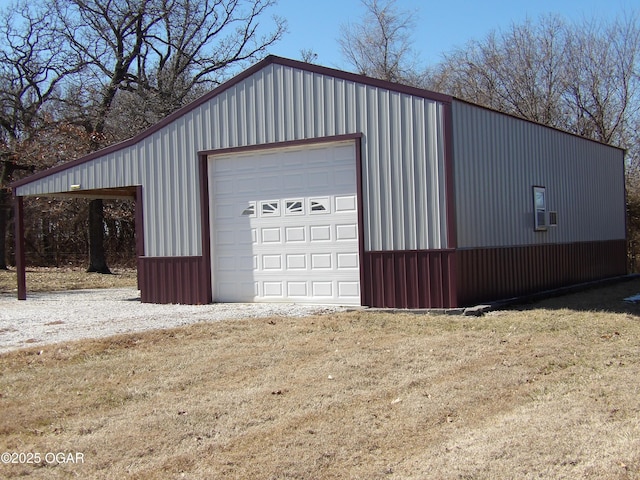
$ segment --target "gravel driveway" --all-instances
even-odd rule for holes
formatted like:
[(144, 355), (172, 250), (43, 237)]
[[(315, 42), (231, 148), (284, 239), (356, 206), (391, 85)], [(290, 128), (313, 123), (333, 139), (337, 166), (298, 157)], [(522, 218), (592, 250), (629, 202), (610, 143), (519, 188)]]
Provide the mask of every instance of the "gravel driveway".
[(49, 293), (29, 293), (27, 301), (17, 301), (15, 295), (0, 295), (0, 353), (20, 348), (61, 342), (78, 339), (106, 337), (114, 334), (175, 327), (199, 322), (252, 317), (287, 316), (298, 317), (344, 310), (342, 307), (311, 305), (265, 303), (261, 304), (220, 303), (200, 306), (186, 305), (162, 305), (141, 303), (137, 289), (118, 289), (84, 290)]

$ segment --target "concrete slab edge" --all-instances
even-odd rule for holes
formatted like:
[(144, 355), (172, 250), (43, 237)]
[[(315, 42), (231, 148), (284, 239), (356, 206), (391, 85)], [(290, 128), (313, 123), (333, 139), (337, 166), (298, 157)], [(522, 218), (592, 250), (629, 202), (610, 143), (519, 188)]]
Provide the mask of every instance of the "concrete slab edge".
[(628, 274), (625, 275), (571, 285), (542, 291), (530, 294), (493, 301), (473, 306), (456, 308), (434, 308), (412, 309), (373, 307), (362, 307), (348, 308), (347, 311), (360, 311), (394, 313), (426, 314), (449, 315), (472, 316), (479, 317), (490, 311), (506, 308), (514, 305), (530, 303), (548, 298), (574, 293), (592, 288), (600, 287), (640, 278), (640, 274)]

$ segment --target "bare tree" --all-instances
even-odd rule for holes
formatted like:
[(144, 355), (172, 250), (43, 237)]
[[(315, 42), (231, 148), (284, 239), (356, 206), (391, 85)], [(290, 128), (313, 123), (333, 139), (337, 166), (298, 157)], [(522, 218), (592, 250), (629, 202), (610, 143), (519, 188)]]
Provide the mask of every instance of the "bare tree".
[(565, 126), (561, 111), (565, 80), (565, 52), (566, 34), (564, 22), (556, 16), (543, 17), (536, 26), (529, 20), (519, 25), (512, 25), (509, 30), (502, 32), (490, 32), (483, 41), (473, 41), (445, 56), (445, 60), (436, 70), (431, 79), (430, 87), (496, 109), (534, 121), (558, 127)]
[[(268, 47), (281, 38), (285, 30), (285, 21), (276, 18), (274, 31), (263, 35), (258, 30), (259, 20), (273, 4), (274, 0), (54, 0), (59, 23), (58, 34), (64, 38), (71, 49), (89, 63), (73, 90), (73, 100), (83, 100), (76, 104), (77, 120), (92, 138), (91, 152), (132, 133), (131, 129), (109, 128), (122, 123), (122, 114), (128, 114), (138, 128), (145, 128), (180, 107), (204, 86), (215, 85), (227, 77), (234, 68), (263, 55)], [(88, 270), (107, 273), (109, 269), (103, 254), (104, 224), (101, 218), (103, 206), (100, 199), (90, 204), (90, 264)]]
[(603, 142), (626, 148), (626, 174), (629, 210), (629, 236), (632, 246), (640, 247), (640, 139), (637, 134), (640, 123), (640, 28), (637, 13), (612, 22), (584, 21), (578, 24), (568, 24), (555, 17), (544, 17), (536, 24), (529, 21), (503, 32), (493, 32), (481, 41), (475, 41), (445, 57), (444, 62), (432, 70), (429, 87), (467, 100)]
[(318, 58), (318, 54), (312, 49), (301, 49), (300, 52), (300, 56), (302, 61), (306, 63), (312, 63), (316, 62)]
[(567, 102), (575, 118), (574, 130), (579, 134), (607, 143), (613, 143), (628, 147), (630, 117), (640, 114), (640, 80), (638, 76), (640, 67), (640, 30), (637, 17), (632, 17), (624, 21), (618, 20), (608, 25), (597, 22), (586, 23), (569, 38), (566, 61), (567, 71), (566, 80)]
[(149, 102), (155, 106), (157, 118), (162, 118), (192, 99), (194, 92), (200, 93), (203, 88), (210, 88), (219, 84), (240, 68), (265, 55), (268, 48), (282, 37), (286, 29), (286, 23), (282, 18), (273, 17), (274, 29), (262, 35), (258, 30), (259, 22), (274, 4), (274, 0), (174, 0), (162, 3), (163, 16), (152, 37), (148, 37), (140, 63), (136, 89)]
[(350, 23), (342, 26), (339, 41), (343, 56), (355, 69), (360, 74), (389, 81), (403, 83), (416, 83), (418, 78), (414, 51), (413, 52), (411, 36), (414, 25), (415, 12), (398, 10), (395, 0), (361, 0), (365, 13), (361, 23)]
[[(123, 84), (136, 78), (135, 71), (148, 36), (152, 34), (154, 26), (161, 22), (164, 11), (151, 0), (54, 0), (58, 23), (57, 34), (66, 40), (68, 48), (88, 62), (82, 78), (82, 88), (91, 90), (90, 103), (83, 105), (82, 116), (75, 120), (82, 124), (91, 140), (89, 151), (98, 150), (110, 142), (105, 130), (115, 97)], [(104, 237), (103, 200), (91, 200), (89, 207), (89, 262), (87, 272), (110, 273), (104, 253)]]
[(38, 135), (55, 125), (55, 119), (49, 106), (58, 100), (59, 85), (69, 76), (78, 72), (83, 67), (79, 59), (62, 47), (60, 39), (53, 33), (51, 12), (48, 4), (32, 7), (24, 1), (15, 5), (0, 16), (0, 86), (0, 268), (6, 269), (6, 242), (12, 197), (8, 185), (18, 172), (31, 172), (55, 163), (55, 154), (43, 155), (37, 149)]
[(600, 141), (631, 149), (629, 121), (639, 114), (640, 103), (638, 70), (640, 63), (640, 29), (637, 16), (631, 16), (625, 21), (616, 21), (610, 24), (588, 22), (572, 25), (567, 24), (557, 17), (542, 17), (536, 25), (529, 21), (519, 25), (515, 25), (505, 32), (492, 32), (482, 41), (475, 41), (445, 57), (445, 61), (432, 72), (429, 86), (437, 90), (531, 120), (570, 131)]

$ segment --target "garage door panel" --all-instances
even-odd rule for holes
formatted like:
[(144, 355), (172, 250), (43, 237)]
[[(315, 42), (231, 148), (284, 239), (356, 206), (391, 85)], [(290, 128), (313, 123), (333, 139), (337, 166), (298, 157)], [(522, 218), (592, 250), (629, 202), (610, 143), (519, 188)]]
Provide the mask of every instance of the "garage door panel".
[(235, 272), (236, 268), (236, 256), (217, 256), (216, 261), (217, 269), (221, 272)]
[(311, 268), (314, 270), (332, 269), (333, 265), (332, 264), (332, 255), (329, 253), (323, 253), (321, 254), (311, 254)]
[(219, 169), (217, 157), (209, 161), (214, 164), (209, 170), (212, 184), (221, 186), (211, 190), (213, 281), (215, 301), (289, 301), (315, 303), (360, 304), (355, 151), (352, 143), (319, 148), (292, 150), (225, 157)]
[(310, 172), (307, 179), (308, 185), (311, 188), (316, 188), (320, 187), (326, 191), (330, 184), (330, 176), (328, 172), (324, 171), (320, 171), (316, 172)]
[(335, 206), (334, 211), (337, 213), (349, 213), (356, 212), (357, 208), (357, 200), (355, 195), (340, 195), (335, 197)]
[(265, 193), (272, 193), (276, 194), (282, 191), (283, 185), (282, 177), (274, 175), (263, 175), (260, 180), (260, 190)]
[(334, 172), (334, 185), (339, 188), (342, 187), (346, 193), (346, 191), (350, 191), (350, 187), (356, 184), (356, 174), (355, 169), (339, 169)]
[(232, 298), (245, 299), (235, 301), (251, 301), (258, 296), (258, 282), (250, 281), (223, 281), (225, 280), (219, 282), (217, 288), (219, 296), (223, 298)]
[(348, 281), (346, 282), (338, 282), (339, 296), (343, 298), (348, 298), (359, 299), (360, 295), (359, 282)]
[(217, 218), (221, 220), (226, 219), (235, 219), (236, 215), (236, 205), (232, 204), (216, 204), (216, 210), (215, 214)]
[(217, 230), (216, 233), (216, 246), (221, 247), (227, 245), (233, 245), (235, 242), (235, 231), (231, 230)]
[(283, 298), (283, 282), (271, 281), (263, 281), (262, 284), (264, 290), (263, 293), (264, 297), (269, 298)]
[(359, 269), (359, 259), (358, 254), (354, 253), (337, 253), (337, 263), (338, 269), (342, 270), (349, 269)]
[(279, 227), (271, 227), (267, 228), (262, 228), (260, 238), (262, 243), (271, 243), (269, 244), (277, 243), (281, 243), (281, 232)]
[(265, 270), (282, 270), (282, 256), (278, 254), (271, 254), (267, 255), (262, 255), (262, 268)]
[(319, 298), (326, 297), (324, 298), (329, 298), (333, 297), (333, 281), (312, 281), (311, 284), (313, 296)]
[(297, 226), (295, 227), (285, 227), (285, 236), (286, 242), (290, 243), (305, 242), (307, 238), (306, 230), (306, 226)]
[(213, 188), (217, 193), (224, 194), (229, 194), (233, 192), (234, 190), (234, 181), (224, 180), (218, 180), (214, 182)]
[(315, 226), (310, 226), (310, 243), (319, 242), (327, 242), (331, 240), (331, 225), (319, 225)]
[(337, 241), (352, 240), (357, 240), (357, 225), (353, 224), (348, 224), (344, 225), (335, 225), (336, 233), (335, 237)]
[(289, 270), (307, 270), (307, 254), (286, 254), (286, 268)]
[(307, 286), (307, 281), (288, 281), (287, 284), (287, 295), (292, 298), (297, 297), (303, 298), (309, 296), (309, 292)]

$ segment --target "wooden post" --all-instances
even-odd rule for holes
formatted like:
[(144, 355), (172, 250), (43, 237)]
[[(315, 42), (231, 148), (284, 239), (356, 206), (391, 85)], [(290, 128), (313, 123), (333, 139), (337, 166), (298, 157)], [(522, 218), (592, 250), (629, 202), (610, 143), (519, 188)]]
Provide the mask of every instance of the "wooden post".
[(18, 300), (26, 300), (26, 281), (25, 258), (24, 225), (24, 212), (23, 197), (21, 196), (17, 196), (15, 204), (15, 219), (14, 223), (15, 227), (15, 255), (17, 275)]

